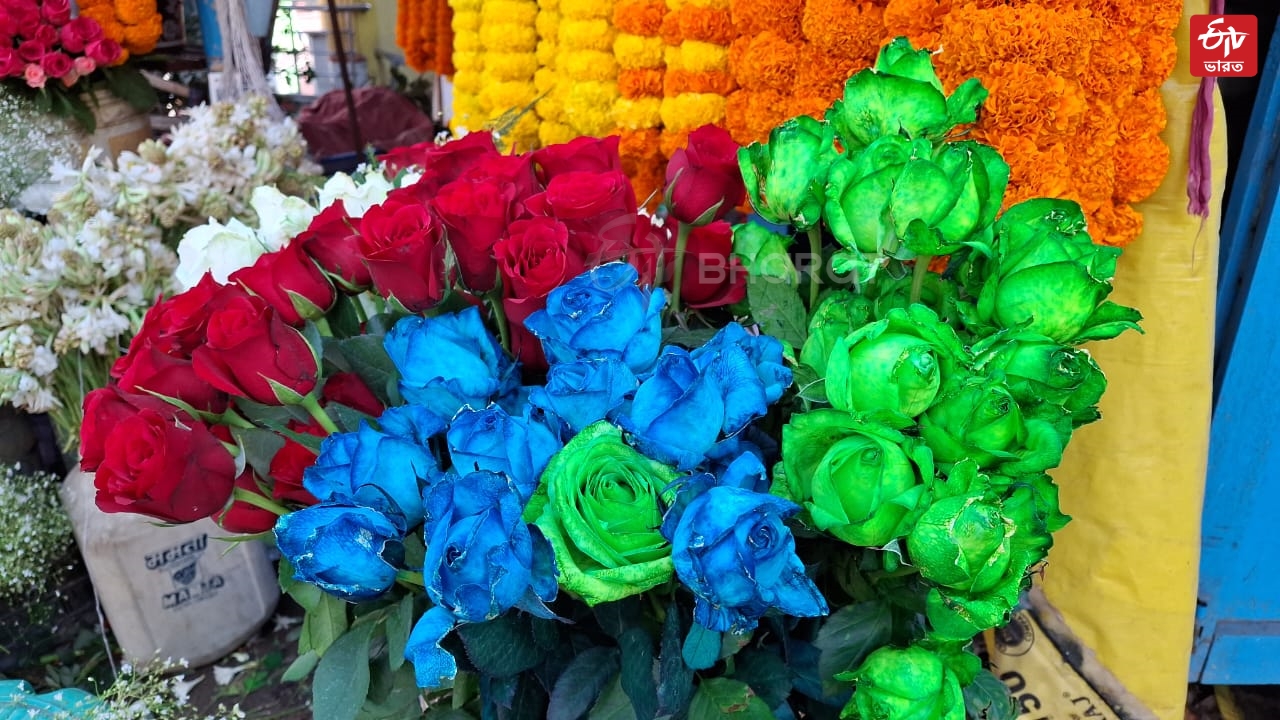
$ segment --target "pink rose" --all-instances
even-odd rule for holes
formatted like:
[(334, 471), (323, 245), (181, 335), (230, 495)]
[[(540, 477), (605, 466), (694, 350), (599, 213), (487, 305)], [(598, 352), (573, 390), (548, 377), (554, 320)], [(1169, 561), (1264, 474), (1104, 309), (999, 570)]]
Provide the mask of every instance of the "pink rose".
[(71, 10), (69, 0), (44, 0), (41, 9), (42, 15), (46, 20), (54, 25), (59, 26), (65, 25), (70, 20)]
[(60, 37), (63, 48), (70, 53), (82, 53), (88, 44), (101, 39), (103, 34), (101, 26), (95, 21), (89, 17), (81, 16), (73, 19), (61, 28)]
[(60, 79), (68, 75), (73, 69), (72, 59), (62, 52), (52, 52), (46, 54), (41, 60), (40, 65), (44, 71), (45, 75), (56, 79)]
[(29, 86), (35, 88), (43, 88), (46, 80), (45, 72), (38, 64), (30, 63), (25, 67), (24, 78)]
[(48, 51), (48, 46), (35, 40), (27, 40), (19, 44), (17, 51), (20, 58), (27, 63), (34, 63), (39, 62)]
[(73, 66), (76, 72), (81, 76), (85, 76), (90, 74), (96, 70), (97, 66), (95, 62), (90, 58), (85, 56), (75, 57), (73, 62)]
[(56, 28), (46, 23), (40, 23), (33, 34), (29, 37), (47, 47), (54, 45), (58, 38), (58, 32)]
[(85, 54), (99, 66), (107, 66), (119, 58), (122, 52), (121, 46), (116, 42), (110, 39), (101, 39), (92, 42), (87, 45), (85, 49)]
[(8, 48), (0, 47), (0, 78), (4, 78), (17, 77), (22, 75), (24, 70), (25, 64), (14, 49)]

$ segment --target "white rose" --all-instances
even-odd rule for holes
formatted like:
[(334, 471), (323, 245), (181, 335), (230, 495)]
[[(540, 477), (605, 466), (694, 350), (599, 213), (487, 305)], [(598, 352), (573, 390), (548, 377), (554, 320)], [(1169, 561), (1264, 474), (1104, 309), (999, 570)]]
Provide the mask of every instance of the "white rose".
[(194, 227), (184, 235), (178, 246), (179, 264), (174, 276), (183, 291), (197, 285), (205, 272), (211, 272), (214, 280), (224, 285), (231, 274), (240, 269), (251, 265), (270, 249), (253, 229), (233, 218), (224, 226), (211, 218), (208, 224)]
[(384, 202), (389, 191), (393, 189), (391, 183), (379, 173), (370, 171), (358, 185), (352, 177), (344, 173), (337, 173), (329, 179), (319, 191), (319, 203), (322, 208), (326, 208), (339, 200), (343, 201), (346, 212), (352, 217), (362, 217), (369, 208)]
[(317, 213), (316, 209), (300, 198), (285, 195), (272, 186), (258, 186), (252, 193), (250, 203), (259, 219), (259, 234), (270, 251), (281, 249), (294, 237), (306, 229)]

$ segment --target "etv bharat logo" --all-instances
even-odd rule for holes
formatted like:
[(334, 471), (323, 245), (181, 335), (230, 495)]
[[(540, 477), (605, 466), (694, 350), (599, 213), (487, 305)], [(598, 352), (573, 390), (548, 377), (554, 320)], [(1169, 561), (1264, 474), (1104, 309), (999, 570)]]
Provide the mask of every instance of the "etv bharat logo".
[(1252, 15), (1192, 15), (1190, 25), (1191, 37), (1189, 62), (1191, 74), (1196, 77), (1254, 77), (1258, 70), (1258, 46), (1257, 17)]

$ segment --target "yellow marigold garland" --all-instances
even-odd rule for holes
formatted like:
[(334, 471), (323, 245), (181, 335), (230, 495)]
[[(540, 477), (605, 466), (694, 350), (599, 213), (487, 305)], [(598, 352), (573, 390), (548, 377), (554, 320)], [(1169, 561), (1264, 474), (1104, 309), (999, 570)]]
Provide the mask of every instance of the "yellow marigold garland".
[(572, 135), (605, 136), (615, 131), (614, 109), (618, 96), (618, 64), (613, 51), (615, 32), (612, 21), (615, 4), (612, 0), (559, 0), (561, 17), (555, 62), (556, 87), (551, 91), (563, 97), (562, 125), (571, 130)]
[(157, 9), (156, 0), (82, 0), (78, 4), (80, 13), (98, 22), (103, 28), (104, 36), (119, 43), (125, 51), (115, 64), (121, 64), (134, 55), (144, 55), (153, 51), (163, 31), (162, 19)]
[(664, 183), (665, 161), (660, 149), (661, 111), (665, 77), (665, 43), (661, 35), (667, 8), (664, 0), (617, 0), (612, 20), (617, 32), (612, 49), (618, 65), (618, 100), (614, 103), (613, 116), (620, 135), (619, 150), (624, 169), (630, 178), (637, 197), (641, 202), (652, 198), (651, 206), (659, 199), (654, 196)]
[[(533, 0), (479, 0), (478, 40), (481, 51), (476, 105), (484, 123), (495, 128), (523, 113), (512, 127), (502, 127), (504, 143), (507, 147), (522, 151), (537, 147), (539, 132), (539, 116), (531, 106), (538, 96), (534, 78), (539, 66), (537, 51), (539, 39), (535, 24), (540, 6)], [(458, 67), (461, 75), (464, 63)]]
[(461, 129), (477, 130), (486, 122), (487, 116), (479, 101), (479, 93), (483, 86), (484, 55), (479, 33), (481, 25), (481, 0), (447, 0), (453, 13), (452, 21), (455, 73), (453, 79), (453, 114), (450, 127), (456, 131)]
[(665, 55), (667, 69), (661, 111), (663, 130), (659, 147), (666, 158), (685, 144), (689, 132), (705, 124), (724, 125), (727, 97), (736, 87), (729, 65), (729, 46), (735, 36), (729, 0), (667, 0), (668, 13), (663, 22), (661, 32), (668, 45)]

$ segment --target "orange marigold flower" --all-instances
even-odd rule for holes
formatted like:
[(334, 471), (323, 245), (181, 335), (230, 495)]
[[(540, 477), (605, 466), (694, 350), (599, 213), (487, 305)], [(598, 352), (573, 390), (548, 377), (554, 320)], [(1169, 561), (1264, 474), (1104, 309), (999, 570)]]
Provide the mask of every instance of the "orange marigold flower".
[(856, 72), (869, 66), (872, 62), (865, 58), (853, 58), (831, 55), (811, 45), (806, 45), (801, 49), (794, 87), (794, 95), (817, 97), (832, 101), (841, 96), (846, 82)]
[(916, 48), (935, 48), (939, 46), (941, 28), (943, 20), (952, 7), (952, 0), (888, 0), (884, 9), (883, 18), (886, 34), (889, 38), (906, 36)]
[(161, 17), (157, 14), (141, 23), (124, 26), (124, 40), (122, 44), (129, 52), (135, 55), (141, 55), (151, 52), (154, 48), (163, 30)]
[(727, 95), (737, 87), (733, 78), (729, 73), (718, 71), (692, 71), (677, 69), (670, 69), (665, 72), (664, 83), (664, 94), (669, 97), (683, 93), (696, 93), (720, 95)]
[(796, 42), (802, 40), (802, 17), (804, 12), (805, 0), (730, 0), (730, 10), (732, 21), (740, 35), (753, 35), (767, 31), (772, 31), (789, 42)]
[(736, 35), (728, 9), (703, 7), (689, 3), (673, 13), (678, 24), (681, 39), (698, 41), (721, 45), (728, 45)]
[(1170, 162), (1170, 151), (1168, 146), (1155, 134), (1131, 139), (1117, 144), (1114, 155), (1115, 181), (1114, 200), (1123, 203), (1134, 203), (1142, 201), (1154, 194), (1168, 173)]
[(1110, 42), (1097, 45), (1091, 54), (1088, 70), (1080, 75), (1080, 83), (1085, 90), (1096, 99), (1108, 101), (1114, 104), (1138, 90), (1138, 83), (1142, 80), (1143, 62), (1134, 43), (1127, 39), (1117, 38)]
[(942, 255), (938, 256), (931, 256), (928, 268), (929, 271), (940, 274), (946, 271), (950, 260), (950, 255)]
[(1170, 77), (1176, 65), (1178, 57), (1177, 42), (1173, 36), (1165, 33), (1143, 32), (1135, 36), (1133, 40), (1136, 49), (1142, 61), (1142, 77), (1139, 82), (1139, 87), (1154, 87), (1161, 84)]
[(618, 72), (618, 82), (619, 94), (625, 98), (662, 97), (664, 86), (664, 71), (659, 69), (643, 69), (623, 69)]
[(1040, 69), (1051, 69), (1067, 77), (1075, 77), (1087, 71), (1090, 61), (1088, 49), (1101, 39), (1104, 28), (1085, 11), (1069, 10), (1054, 11), (1035, 4), (1007, 7), (981, 8), (973, 3), (953, 10), (943, 21), (939, 44), (942, 50), (937, 60), (961, 75), (969, 76), (997, 61), (1026, 63)]
[(805, 115), (818, 119), (822, 118), (831, 104), (826, 98), (807, 96), (798, 96), (792, 98), (788, 106), (787, 117), (797, 117)]
[(845, 58), (873, 60), (880, 46), (883, 34), (883, 8), (867, 0), (852, 5), (846, 0), (806, 0), (802, 20), (802, 28), (805, 36), (817, 48), (825, 52)]
[(1082, 4), (1112, 28), (1132, 36), (1143, 30), (1148, 30), (1170, 34), (1176, 29), (1181, 19), (1183, 2), (1179, 0), (1086, 0)]
[(643, 129), (641, 130), (624, 130), (619, 133), (619, 152), (623, 157), (640, 158), (656, 158), (660, 157), (659, 145), (660, 131), (656, 129)]
[(1131, 243), (1143, 231), (1143, 216), (1128, 205), (1113, 205), (1108, 203), (1087, 214), (1087, 221), (1090, 234), (1095, 242), (1112, 246), (1123, 247)]
[(660, 150), (664, 158), (669, 158), (673, 155), (675, 151), (686, 146), (690, 131), (686, 130), (680, 131), (663, 129), (659, 143)]
[(123, 25), (140, 25), (149, 22), (150, 18), (159, 18), (156, 7), (156, 0), (115, 0), (115, 6), (116, 16)]
[(621, 32), (644, 36), (657, 36), (667, 13), (666, 3), (661, 0), (623, 0), (614, 7), (613, 24)]
[(730, 50), (730, 68), (739, 84), (747, 89), (769, 89), (786, 92), (794, 85), (801, 48), (786, 41), (776, 34), (766, 31), (751, 37), (743, 37), (735, 41)]
[(81, 8), (80, 15), (93, 19), (101, 26), (105, 37), (123, 45), (124, 35), (124, 28), (117, 20), (112, 5), (97, 5)]
[(1166, 109), (1158, 88), (1151, 88), (1132, 98), (1118, 115), (1117, 134), (1121, 140), (1137, 139), (1149, 135), (1157, 134), (1163, 130), (1167, 123)]
[(1033, 136), (1047, 133), (1070, 134), (1081, 120), (1087, 106), (1085, 94), (1076, 83), (1057, 74), (1023, 63), (997, 62), (978, 75), (991, 94), (982, 107), (979, 125), (989, 135), (995, 133)]
[(741, 90), (728, 97), (725, 109), (725, 127), (735, 141), (742, 145), (765, 139), (771, 129), (788, 118), (791, 99), (789, 94), (772, 90), (754, 91)]

